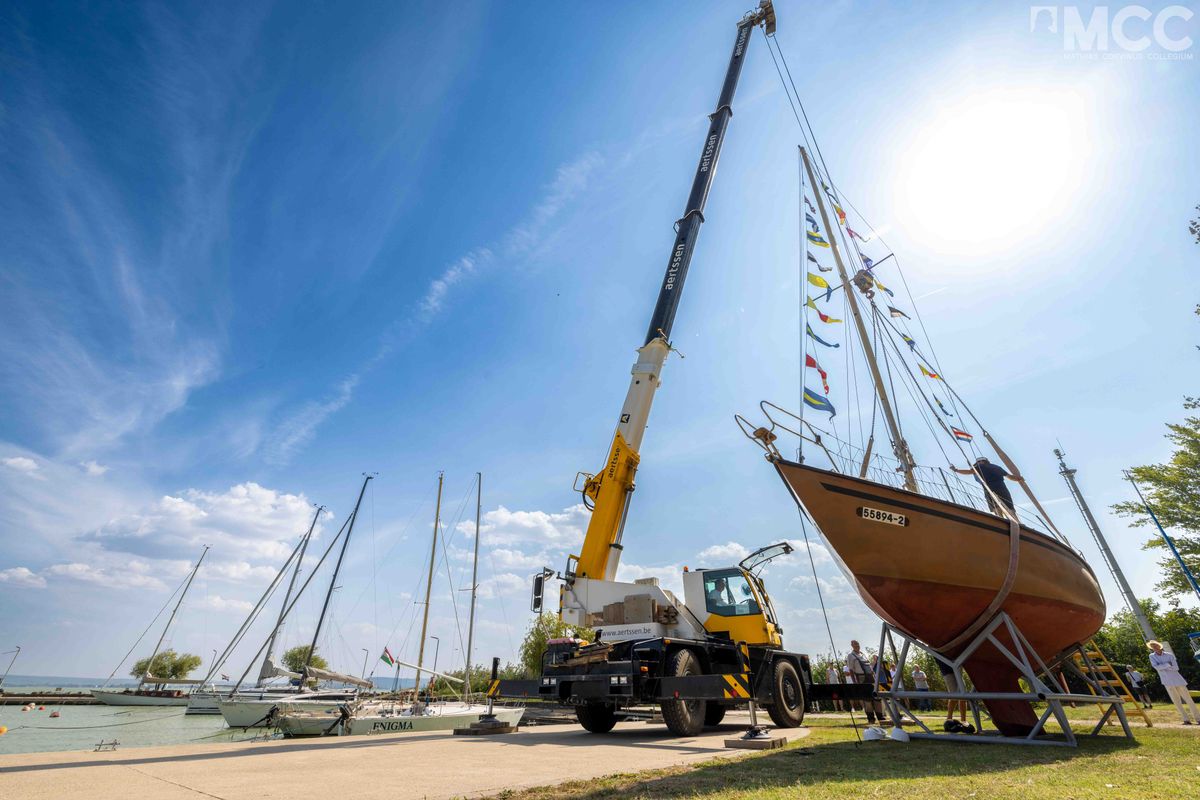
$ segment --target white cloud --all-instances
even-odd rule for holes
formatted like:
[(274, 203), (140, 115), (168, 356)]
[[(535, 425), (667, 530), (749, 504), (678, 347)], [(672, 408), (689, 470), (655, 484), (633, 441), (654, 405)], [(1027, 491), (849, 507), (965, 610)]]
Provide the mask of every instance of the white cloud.
[(146, 574), (140, 569), (134, 568), (129, 569), (118, 567), (106, 568), (75, 562), (53, 565), (42, 571), (44, 575), (93, 584), (109, 588), (121, 589), (140, 588), (159, 590), (166, 588), (166, 584), (154, 576)]
[(722, 567), (735, 565), (751, 553), (747, 548), (739, 543), (731, 541), (724, 544), (713, 545), (701, 551), (697, 556), (697, 566), (710, 567)]
[(16, 456), (0, 459), (0, 463), (12, 470), (32, 476), (39, 470), (39, 464), (34, 460), (30, 458), (22, 456)]
[(308, 402), (284, 419), (272, 432), (265, 445), (264, 460), (273, 465), (284, 465), (315, 436), (316, 430), (324, 420), (344, 407), (350, 402), (360, 379), (360, 374), (352, 374), (340, 382), (335, 388), (334, 393), (325, 400)]
[(580, 544), (591, 513), (580, 503), (558, 512), (530, 511), (512, 511), (503, 506), (486, 513), (481, 522), (480, 531), (484, 541), (495, 546), (525, 542), (533, 542), (558, 546), (570, 546)]
[(501, 573), (491, 578), (481, 581), (478, 590), (478, 598), (487, 599), (515, 594), (524, 591), (528, 591), (531, 585), (529, 579), (513, 573)]
[(444, 301), (451, 288), (475, 274), (480, 266), (492, 259), (493, 253), (487, 248), (480, 248), (466, 254), (446, 268), (440, 276), (431, 282), (419, 305), (422, 317), (428, 320), (442, 310)]
[(311, 521), (313, 508), (305, 496), (279, 492), (251, 482), (236, 485), (223, 492), (206, 492), (192, 488), (177, 495), (166, 495), (150, 507), (117, 517), (81, 537), (82, 541), (95, 543), (110, 551), (130, 553), (155, 558), (194, 558), (202, 545), (210, 545), (229, 560), (215, 566), (214, 575), (232, 580), (254, 579), (263, 575), (263, 570), (255, 573), (249, 564), (238, 566), (239, 561), (284, 559)]
[(101, 464), (92, 459), (88, 461), (80, 462), (80, 466), (87, 475), (93, 477), (101, 476), (109, 471), (109, 467)]
[(233, 611), (246, 612), (253, 608), (253, 604), (247, 601), (240, 600), (224, 597), (220, 595), (208, 595), (199, 601), (196, 605), (197, 608), (206, 609), (216, 611)]
[(47, 582), (44, 578), (25, 567), (19, 566), (0, 571), (0, 583), (4, 583), (21, 588), (45, 588)]

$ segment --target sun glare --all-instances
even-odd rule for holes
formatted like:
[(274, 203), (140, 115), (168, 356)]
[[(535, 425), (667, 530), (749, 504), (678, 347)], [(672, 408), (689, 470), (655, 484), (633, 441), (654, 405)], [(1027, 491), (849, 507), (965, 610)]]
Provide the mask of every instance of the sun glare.
[(960, 251), (986, 246), (993, 249), (1016, 243), (1040, 232), (1069, 206), (1080, 187), (1090, 148), (1083, 102), (1078, 94), (1065, 92), (1007, 91), (977, 94), (943, 108), (938, 115), (919, 128), (910, 147), (904, 150), (899, 214), (913, 235), (927, 239), (932, 246)]

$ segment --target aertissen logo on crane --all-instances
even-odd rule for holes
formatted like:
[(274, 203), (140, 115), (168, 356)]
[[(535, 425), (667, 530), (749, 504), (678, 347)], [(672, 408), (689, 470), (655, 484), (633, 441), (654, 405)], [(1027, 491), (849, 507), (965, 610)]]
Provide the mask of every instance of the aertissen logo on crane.
[(674, 285), (680, 265), (685, 249), (685, 244), (681, 242), (677, 245), (672, 257), (664, 287), (665, 290), (673, 290)]

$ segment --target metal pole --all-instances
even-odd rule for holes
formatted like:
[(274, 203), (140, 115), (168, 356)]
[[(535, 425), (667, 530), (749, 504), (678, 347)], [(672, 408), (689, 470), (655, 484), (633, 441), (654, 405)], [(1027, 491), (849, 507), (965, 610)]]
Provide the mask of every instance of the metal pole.
[(144, 684), (146, 676), (150, 674), (153, 667), (153, 660), (157, 655), (179, 609), (210, 547), (205, 545), (203, 551), (186, 583), (180, 596), (147, 664), (147, 668), (139, 680), (138, 689)]
[(834, 230), (829, 221), (824, 198), (806, 150), (801, 146), (801, 153), (810, 184), (814, 187), (814, 193), (842, 284), (846, 290), (846, 295), (853, 318), (891, 436), (896, 455), (904, 471), (905, 487), (908, 491), (917, 492), (918, 488), (913, 473), (913, 460), (907, 444), (902, 435), (887, 394), (880, 370), (864, 324), (862, 320), (857, 298), (852, 290), (851, 282), (843, 261)]
[(1133, 486), (1142, 504), (1153, 521), (1184, 574), (1186, 579), (1200, 600), (1200, 584), (1190, 569), (1184, 561), (1171, 538), (1167, 533), (1142, 494), (1137, 484), (1130, 473), (1126, 471), (1125, 475)]
[(321, 513), (324, 511), (324, 506), (318, 506), (309, 528), (300, 544), (299, 557), (296, 563), (281, 607), (279, 616), (266, 645), (266, 652), (257, 683), (261, 686), (267, 678), (273, 676), (273, 661), (275, 644), (284, 622), (294, 586), (299, 574), (307, 547)]
[(369, 650), (366, 648), (361, 648), (364, 653), (364, 662), (362, 671), (361, 676), (360, 674), (361, 679), (365, 680), (366, 669), (369, 656)]
[(427, 634), (427, 630), (432, 584), (434, 574), (438, 534), (440, 523), (440, 506), (444, 481), (444, 473), (439, 472), (434, 524), (429, 565), (428, 569), (423, 618), (417, 663), (416, 680), (414, 688), (416, 697), (419, 697), (421, 670), (423, 666), (423, 659)]
[(435, 654), (433, 667), (430, 682), (430, 690), (432, 689), (433, 681), (433, 675), (437, 673), (438, 654), (440, 653), (440, 638), (436, 636), (430, 636), (431, 639), (435, 640)]
[(1068, 467), (1065, 463), (1063, 450), (1056, 448), (1053, 452), (1058, 459), (1060, 466), (1060, 473), (1064, 478), (1072, 495), (1120, 590), (1126, 603), (1142, 631), (1145, 640), (1149, 641), (1156, 638), (1151, 626), (1112, 552), (1075, 480), (1076, 470)]
[(328, 590), (303, 667), (300, 671), (302, 682), (307, 678), (305, 674), (315, 655), (317, 643), (332, 597), (346, 550), (348, 546), (366, 488), (373, 475), (366, 475), (357, 500), (353, 510), (342, 546), (332, 574)]
[(471, 665), (473, 649), (473, 634), (475, 619), (477, 592), (478, 583), (477, 578), (480, 534), (481, 506), (481, 490), (482, 476), (481, 472), (477, 472), (477, 503), (474, 545), (474, 554), (471, 591), (471, 598), (467, 647), (465, 657), (465, 685), (468, 702), (472, 692), (471, 681)]
[(4, 683), (7, 678), (16, 659), (21, 651), (21, 647), (17, 645), (13, 652), (13, 656), (3, 676), (0, 676), (0, 689), (2, 689)]

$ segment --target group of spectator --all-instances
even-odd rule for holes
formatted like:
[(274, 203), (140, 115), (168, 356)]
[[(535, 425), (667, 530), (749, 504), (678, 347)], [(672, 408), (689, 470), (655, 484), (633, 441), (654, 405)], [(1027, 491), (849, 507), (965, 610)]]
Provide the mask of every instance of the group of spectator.
[[(865, 656), (857, 640), (853, 640), (840, 671), (838, 665), (831, 664), (827, 666), (825, 678), (828, 684), (851, 683), (874, 685), (877, 690), (890, 691), (896, 676), (896, 669), (891, 663), (880, 659), (878, 655)], [(1200, 713), (1180, 672), (1174, 655), (1165, 651), (1158, 641), (1147, 642), (1151, 651), (1150, 662), (1158, 674), (1160, 681), (1182, 717), (1184, 725), (1200, 724)], [(966, 722), (967, 701), (962, 700), (948, 700), (945, 727), (947, 731), (962, 733), (975, 733), (974, 727)], [(1136, 700), (1146, 708), (1153, 708), (1144, 678), (1133, 665), (1126, 665), (1124, 679)], [(860, 701), (869, 725), (883, 724), (884, 719), (882, 703), (876, 698)], [(913, 689), (918, 692), (930, 692), (929, 677), (917, 663), (913, 668), (911, 678)], [(948, 688), (955, 689), (957, 682), (952, 669), (938, 660), (937, 664)], [(832, 700), (832, 710), (845, 711), (847, 704), (859, 709), (860, 702)], [(916, 710), (926, 712), (933, 711), (932, 702), (923, 698), (917, 701)], [(953, 720), (957, 709), (960, 720)]]

